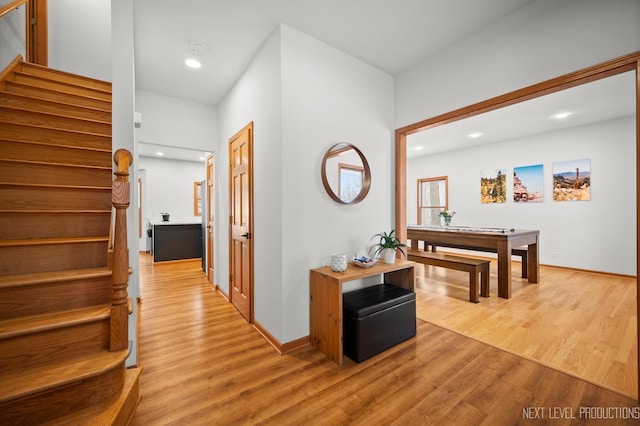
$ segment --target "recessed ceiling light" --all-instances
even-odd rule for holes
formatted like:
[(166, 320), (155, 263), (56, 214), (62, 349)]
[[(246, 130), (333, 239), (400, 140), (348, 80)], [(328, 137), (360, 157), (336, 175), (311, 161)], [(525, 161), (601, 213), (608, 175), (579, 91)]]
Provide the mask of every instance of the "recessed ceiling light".
[(560, 112), (562, 113), (558, 113), (551, 116), (552, 119), (559, 120), (563, 120), (567, 118), (573, 114), (572, 112)]
[(197, 69), (202, 67), (202, 63), (199, 60), (191, 58), (188, 58), (184, 61), (187, 66), (194, 69)]
[(468, 137), (473, 138), (478, 138), (484, 134), (480, 132), (475, 132), (470, 134), (469, 133)]
[(413, 148), (413, 149), (417, 151), (422, 150), (425, 148), (422, 146), (417, 146)]
[(159, 151), (155, 153), (157, 154), (155, 155), (159, 156), (163, 156), (164, 154), (163, 152)]

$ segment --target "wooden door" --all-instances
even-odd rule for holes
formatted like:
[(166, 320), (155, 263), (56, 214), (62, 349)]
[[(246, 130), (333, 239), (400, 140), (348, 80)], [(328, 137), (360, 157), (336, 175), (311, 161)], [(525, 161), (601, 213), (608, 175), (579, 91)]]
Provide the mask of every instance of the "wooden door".
[(214, 277), (214, 246), (213, 242), (214, 234), (214, 167), (213, 156), (212, 154), (206, 157), (206, 189), (205, 187), (206, 195), (205, 199), (207, 204), (205, 209), (207, 217), (206, 222), (207, 271), (206, 272), (207, 278), (209, 282), (213, 283)]
[(250, 123), (230, 139), (229, 152), (230, 165), (229, 169), (230, 219), (230, 249), (229, 253), (230, 261), (230, 300), (242, 315), (251, 323), (253, 322), (253, 232), (252, 224), (253, 214), (253, 171), (252, 167), (253, 123)]

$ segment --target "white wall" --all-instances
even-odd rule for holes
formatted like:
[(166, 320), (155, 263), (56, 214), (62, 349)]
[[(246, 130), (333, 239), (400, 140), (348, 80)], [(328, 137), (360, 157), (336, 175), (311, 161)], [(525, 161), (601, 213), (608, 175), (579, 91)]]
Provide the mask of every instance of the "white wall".
[[(252, 119), (255, 127), (254, 153), (255, 159), (255, 281), (254, 292), (256, 320), (283, 344), (309, 334), (309, 269), (326, 264), (332, 252), (343, 251), (352, 255), (369, 247), (371, 235), (391, 227), (391, 181), (393, 101), (393, 84), (391, 76), (289, 27), (281, 26), (268, 40), (254, 61), (219, 108), (220, 140), (225, 141)], [(349, 142), (359, 147), (368, 159), (372, 173), (372, 185), (368, 197), (359, 204), (346, 206), (333, 202), (325, 192), (321, 182), (320, 167), (325, 151), (340, 141)], [(227, 217), (226, 202), (228, 198), (226, 168), (218, 167), (219, 217)], [(228, 287), (226, 240), (216, 251), (216, 277)], [(217, 164), (227, 164), (226, 155), (222, 144)], [(227, 225), (218, 223), (218, 235), (228, 234)]]
[(636, 51), (640, 50), (640, 2), (636, 0), (537, 0), (529, 3), (506, 18), (451, 46), (397, 76), (395, 82), (396, 128), (401, 127), (496, 96)]
[(191, 101), (137, 89), (136, 94), (136, 111), (142, 114), (142, 124), (136, 133), (137, 142), (142, 142), (201, 150), (212, 152), (217, 145), (218, 132), (217, 117), (217, 108)]
[[(131, 186), (130, 197), (131, 203), (127, 211), (127, 245), (129, 249), (129, 262), (132, 272), (129, 276), (128, 290), (128, 297), (135, 301), (139, 295), (139, 253), (136, 249), (138, 240), (137, 230), (138, 222), (137, 212), (135, 208), (137, 195), (137, 168), (135, 163), (136, 151), (134, 132), (134, 113), (135, 109), (134, 88), (135, 77), (134, 64), (133, 25), (133, 0), (113, 0), (113, 6), (110, 10), (110, 14), (104, 15), (104, 10), (98, 7), (91, 9), (87, 13), (91, 12), (95, 15), (83, 17), (89, 20), (100, 18), (113, 26), (107, 33), (113, 38), (107, 43), (118, 52), (113, 58), (109, 49), (106, 56), (109, 67), (109, 74), (113, 76), (112, 95), (112, 148), (114, 152), (118, 149), (127, 149), (134, 157), (134, 164), (129, 168)], [(131, 353), (127, 361), (127, 366), (137, 365), (137, 303), (132, 303), (133, 311), (129, 318), (128, 336), (131, 343)], [(80, 73), (83, 67), (76, 68), (75, 63), (81, 64), (86, 61), (90, 63), (94, 58), (90, 55), (84, 56), (85, 51), (81, 50), (75, 53), (79, 56), (71, 60), (69, 71)], [(86, 69), (90, 68), (95, 64), (90, 64)]]
[[(586, 126), (473, 148), (417, 158), (409, 161), (407, 169), (407, 199), (408, 223), (416, 223), (416, 208), (417, 178), (449, 175), (449, 208), (456, 211), (453, 224), (540, 230), (540, 262), (546, 264), (632, 275), (636, 274), (636, 257), (635, 238), (627, 238), (636, 234), (635, 215), (636, 192), (635, 185), (635, 117), (629, 117)], [(556, 162), (579, 159), (591, 159), (591, 201), (553, 202), (552, 164)], [(513, 203), (513, 167), (544, 164), (544, 202)], [(507, 169), (507, 202), (499, 204), (480, 204), (480, 171), (499, 169)]]
[(143, 219), (143, 229), (147, 228), (149, 220), (162, 220), (161, 212), (169, 212), (172, 220), (200, 220), (201, 216), (194, 216), (194, 182), (200, 182), (206, 178), (205, 163), (146, 157), (139, 157), (137, 164), (139, 169), (144, 170), (145, 179), (144, 184), (143, 203), (145, 207), (145, 215)]
[[(54, 0), (48, 2), (49, 25), (48, 29), (49, 41), (48, 51), (49, 55), (48, 66), (52, 68), (107, 81), (112, 81), (112, 72), (111, 61), (112, 57), (111, 22), (111, 14), (112, 0)], [(131, 1), (113, 0), (114, 4), (127, 4)], [(121, 52), (116, 44), (113, 49)]]
[[(309, 334), (309, 269), (328, 264), (331, 253), (345, 252), (350, 256), (366, 251), (371, 244), (371, 236), (392, 227), (392, 187), (391, 176), (393, 129), (393, 81), (391, 76), (325, 44), (291, 28), (282, 26), (283, 58), (283, 206), (281, 219), (283, 235), (283, 327), (281, 338), (286, 342)], [(327, 195), (322, 184), (320, 166), (325, 152), (337, 142), (348, 142), (358, 147), (369, 161), (372, 177), (371, 190), (364, 200), (354, 205), (342, 205), (335, 202)]]
[(282, 336), (282, 322), (281, 313), (283, 309), (282, 286), (282, 152), (281, 37), (280, 30), (276, 30), (267, 40), (258, 54), (219, 106), (219, 149), (216, 154), (216, 217), (226, 220), (216, 220), (215, 281), (224, 293), (229, 294), (228, 219), (229, 215), (228, 168), (228, 140), (250, 122), (254, 122), (254, 262), (255, 280), (254, 285), (255, 319), (280, 340)]

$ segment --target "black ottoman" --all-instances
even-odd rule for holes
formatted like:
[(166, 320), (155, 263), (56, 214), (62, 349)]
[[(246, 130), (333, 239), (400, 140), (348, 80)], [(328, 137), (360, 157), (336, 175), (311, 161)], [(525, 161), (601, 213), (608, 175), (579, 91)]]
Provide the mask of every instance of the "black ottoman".
[(397, 344), (416, 335), (416, 315), (415, 292), (388, 284), (379, 284), (343, 294), (343, 353), (356, 362), (360, 362)]

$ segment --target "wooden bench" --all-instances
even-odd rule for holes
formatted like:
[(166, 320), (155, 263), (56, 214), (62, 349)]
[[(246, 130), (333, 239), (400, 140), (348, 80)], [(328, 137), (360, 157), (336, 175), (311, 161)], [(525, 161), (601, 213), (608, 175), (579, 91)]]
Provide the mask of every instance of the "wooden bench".
[[(479, 298), (478, 293), (484, 297), (489, 297), (489, 272), (490, 260), (463, 257), (447, 254), (430, 252), (415, 250), (407, 250), (407, 259), (419, 263), (467, 272), (469, 272), (470, 286), (470, 294), (469, 298), (471, 302), (479, 303)], [(478, 274), (481, 274), (481, 281), (480, 290), (478, 287)]]
[[(512, 255), (516, 256), (520, 256), (521, 260), (521, 278), (528, 278), (528, 264), (527, 260), (528, 252), (528, 248), (529, 247), (525, 246), (520, 247), (512, 248)], [(489, 248), (484, 248), (480, 250), (476, 248), (459, 245), (449, 244), (451, 245), (443, 244), (439, 244), (435, 245), (424, 243), (428, 245), (424, 247), (426, 251), (428, 246), (429, 244), (432, 249), (432, 252), (436, 252), (436, 247), (442, 247), (462, 249), (478, 251), (484, 251), (493, 253), (497, 253), (497, 250)]]

